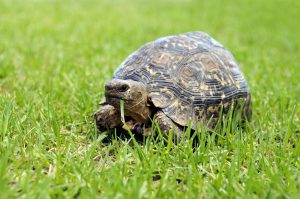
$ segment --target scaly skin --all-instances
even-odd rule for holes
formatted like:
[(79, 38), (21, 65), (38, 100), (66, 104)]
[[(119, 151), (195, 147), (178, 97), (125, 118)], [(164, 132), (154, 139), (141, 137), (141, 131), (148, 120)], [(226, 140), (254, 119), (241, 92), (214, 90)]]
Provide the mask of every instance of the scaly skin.
[[(121, 116), (118, 110), (114, 107), (111, 105), (107, 104), (103, 106), (100, 109), (94, 113), (94, 117), (96, 124), (97, 127), (100, 132), (103, 132), (107, 130), (116, 128), (123, 129), (127, 130), (128, 128), (132, 131), (140, 134), (145, 133), (143, 129), (143, 125), (140, 123), (138, 123), (133, 120), (126, 120), (126, 127), (121, 120)], [(148, 131), (146, 133), (149, 133), (149, 129)]]
[(114, 107), (108, 104), (103, 106), (94, 114), (94, 120), (95, 118), (97, 128), (102, 132), (108, 129), (114, 129), (112, 128), (122, 127), (123, 124), (122, 123), (120, 114), (118, 110)]
[(155, 115), (155, 120), (157, 123), (163, 135), (167, 138), (169, 135), (170, 130), (173, 130), (173, 140), (177, 140), (177, 141), (181, 140), (182, 137), (184, 132), (179, 128), (177, 124), (172, 121), (164, 112), (160, 111), (158, 111)]

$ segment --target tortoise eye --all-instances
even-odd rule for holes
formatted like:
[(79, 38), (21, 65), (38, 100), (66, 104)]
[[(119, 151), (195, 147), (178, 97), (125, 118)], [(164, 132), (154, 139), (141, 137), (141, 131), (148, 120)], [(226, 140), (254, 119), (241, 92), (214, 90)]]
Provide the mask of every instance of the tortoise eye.
[(120, 92), (124, 92), (128, 90), (129, 88), (130, 87), (126, 84), (123, 84), (119, 89)]

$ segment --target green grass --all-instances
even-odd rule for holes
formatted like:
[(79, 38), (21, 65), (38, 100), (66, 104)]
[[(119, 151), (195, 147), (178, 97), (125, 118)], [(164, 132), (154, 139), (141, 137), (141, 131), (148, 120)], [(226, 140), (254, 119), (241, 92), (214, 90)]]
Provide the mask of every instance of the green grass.
[[(85, 0), (76, 1), (40, 0), (0, 0), (0, 198), (22, 197), (27, 198), (99, 197), (104, 198), (232, 198), (296, 198), (300, 196), (300, 41), (300, 0), (257, 0), (227, 1), (207, 0), (203, 1), (181, 0), (159, 0), (145, 1), (105, 0), (101, 1)], [(189, 140), (175, 146), (170, 143), (165, 146), (163, 142), (149, 139), (142, 144), (132, 144), (128, 141), (115, 138), (108, 146), (102, 142), (105, 136), (97, 133), (91, 116), (98, 107), (98, 101), (102, 98), (105, 81), (109, 80), (117, 66), (133, 51), (143, 44), (161, 36), (185, 32), (199, 30), (207, 32), (229, 49), (240, 64), (252, 90), (253, 102), (253, 119), (244, 132), (234, 129), (226, 130), (211, 134), (201, 133), (200, 147), (193, 149)], [(226, 131), (226, 136), (220, 136)]]

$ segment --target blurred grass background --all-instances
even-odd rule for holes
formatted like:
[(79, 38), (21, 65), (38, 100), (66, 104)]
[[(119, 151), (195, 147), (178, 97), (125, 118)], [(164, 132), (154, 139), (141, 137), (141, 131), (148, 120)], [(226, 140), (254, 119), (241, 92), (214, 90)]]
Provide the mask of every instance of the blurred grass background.
[[(300, 0), (243, 0), (239, 1), (203, 0), (155, 0), (151, 1), (135, 0), (80, 0), (76, 1), (40, 0), (0, 0), (0, 159), (0, 196), (7, 197), (17, 196), (30, 197), (97, 197), (194, 197), (277, 197), (296, 197), (300, 189), (299, 137), (300, 65)], [(113, 72), (124, 59), (141, 45), (162, 36), (186, 32), (196, 30), (207, 32), (233, 53), (249, 82), (253, 95), (253, 121), (247, 134), (238, 139), (233, 135), (234, 141), (229, 138), (221, 148), (212, 143), (193, 154), (188, 146), (176, 147), (164, 154), (150, 152), (155, 145), (151, 144), (137, 149), (117, 140), (107, 147), (101, 144), (102, 136), (96, 133), (91, 116), (98, 107), (98, 102), (103, 96), (104, 83), (111, 78)], [(151, 173), (158, 170), (163, 178), (153, 184)], [(149, 155), (147, 160), (140, 159), (138, 155), (140, 150)], [(176, 183), (176, 177), (182, 178), (186, 183)], [(144, 161), (153, 163), (144, 168)]]

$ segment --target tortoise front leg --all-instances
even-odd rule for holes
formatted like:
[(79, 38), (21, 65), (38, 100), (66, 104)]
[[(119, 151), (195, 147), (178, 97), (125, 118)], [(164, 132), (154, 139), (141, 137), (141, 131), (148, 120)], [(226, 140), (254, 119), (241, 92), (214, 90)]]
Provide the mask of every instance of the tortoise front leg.
[(178, 140), (179, 142), (183, 136), (183, 130), (179, 128), (177, 124), (172, 121), (164, 112), (160, 111), (158, 111), (155, 115), (155, 120), (157, 123), (162, 133), (165, 137), (168, 137), (170, 130), (173, 130), (173, 140)]
[(121, 116), (118, 110), (114, 107), (108, 104), (107, 104), (103, 106), (96, 112), (95, 111), (94, 117), (96, 124), (97, 127), (100, 132), (102, 132), (108, 129), (114, 129), (112, 128), (122, 127), (123, 124), (121, 120)]

